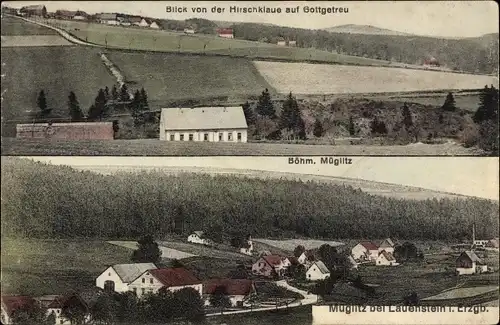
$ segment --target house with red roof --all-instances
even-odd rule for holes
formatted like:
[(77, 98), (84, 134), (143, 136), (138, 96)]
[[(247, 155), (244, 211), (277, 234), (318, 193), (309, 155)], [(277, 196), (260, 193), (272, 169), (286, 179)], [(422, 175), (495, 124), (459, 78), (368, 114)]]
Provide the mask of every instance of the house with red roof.
[(352, 257), (357, 261), (375, 261), (378, 257), (379, 253), (378, 246), (372, 242), (370, 241), (362, 241), (352, 248), (351, 253)]
[(129, 284), (129, 289), (135, 293), (139, 298), (148, 293), (157, 293), (161, 288), (165, 288), (170, 291), (174, 292), (186, 288), (194, 288), (202, 297), (203, 293), (203, 286), (201, 281), (191, 272), (184, 268), (180, 267), (181, 268), (165, 268), (151, 269), (144, 272)]
[(210, 306), (210, 297), (215, 294), (218, 287), (223, 288), (224, 292), (228, 296), (232, 306), (235, 307), (243, 307), (244, 301), (248, 299), (250, 296), (256, 292), (255, 286), (253, 280), (243, 279), (211, 279), (203, 282), (203, 297), (205, 301), (205, 306)]
[(37, 305), (37, 301), (31, 297), (26, 296), (2, 295), (1, 298), (1, 314), (0, 318), (2, 324), (13, 324), (13, 317), (15, 313), (21, 311), (30, 309)]
[(231, 28), (218, 28), (216, 31), (219, 37), (228, 38), (234, 38), (233, 29)]
[(286, 268), (286, 264), (284, 262), (282, 257), (278, 255), (266, 255), (260, 257), (252, 266), (252, 273), (256, 275), (261, 275), (266, 277), (283, 276), (285, 272)]

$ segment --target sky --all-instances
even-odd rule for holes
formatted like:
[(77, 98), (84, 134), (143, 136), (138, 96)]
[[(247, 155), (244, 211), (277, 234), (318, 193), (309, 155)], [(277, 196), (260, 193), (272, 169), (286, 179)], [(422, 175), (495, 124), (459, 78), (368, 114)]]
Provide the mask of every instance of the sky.
[[(494, 1), (351, 1), (347, 2), (301, 1), (195, 1), (121, 1), (4, 1), (1, 5), (20, 8), (25, 5), (44, 4), (48, 11), (54, 11), (58, 9), (81, 10), (91, 13), (104, 12), (116, 12), (141, 15), (149, 17), (182, 20), (195, 17), (224, 21), (268, 23), (285, 26), (312, 29), (321, 29), (346, 24), (369, 25), (412, 34), (441, 37), (472, 37), (479, 36), (489, 33), (499, 33), (499, 11), (498, 4)], [(247, 13), (229, 13), (230, 6), (236, 6), (240, 8), (265, 6), (269, 8), (281, 8), (283, 12), (279, 14)], [(348, 8), (348, 13), (305, 13), (306, 6), (316, 8)], [(188, 13), (170, 13), (166, 11), (166, 6), (187, 7)], [(191, 12), (194, 7), (206, 8), (208, 12), (199, 14)], [(285, 13), (285, 8), (295, 8), (299, 6), (299, 13)], [(210, 12), (213, 7), (224, 8), (224, 13)]]

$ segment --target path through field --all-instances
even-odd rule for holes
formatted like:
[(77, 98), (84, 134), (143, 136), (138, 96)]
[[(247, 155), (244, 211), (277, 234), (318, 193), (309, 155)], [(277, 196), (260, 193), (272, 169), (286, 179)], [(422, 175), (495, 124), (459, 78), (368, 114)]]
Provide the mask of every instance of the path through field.
[[(162, 253), (162, 258), (173, 259), (181, 259), (195, 256), (197, 256), (192, 254), (181, 251), (174, 249), (162, 246), (158, 247), (161, 249)], [(137, 249), (137, 242), (131, 241), (108, 241), (109, 244), (115, 245), (131, 249)]]

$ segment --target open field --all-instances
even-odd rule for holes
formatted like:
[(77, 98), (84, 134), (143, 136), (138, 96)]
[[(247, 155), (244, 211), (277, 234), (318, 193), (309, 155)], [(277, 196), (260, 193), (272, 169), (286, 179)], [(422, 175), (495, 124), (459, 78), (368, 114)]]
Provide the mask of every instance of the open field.
[(498, 291), (499, 287), (497, 286), (479, 286), (477, 287), (473, 287), (461, 288), (450, 290), (433, 296), (425, 298), (421, 300), (446, 300), (451, 299), (471, 297), (483, 294), (494, 291)]
[(133, 27), (110, 26), (94, 23), (88, 23), (73, 21), (51, 20), (43, 20), (42, 22), (67, 31), (79, 39), (92, 43), (105, 46), (125, 49), (155, 51), (170, 52), (178, 51), (183, 52), (214, 54), (237, 56), (249, 58), (262, 58), (298, 61), (314, 61), (344, 64), (367, 65), (391, 65), (388, 61), (339, 54), (321, 50), (278, 46), (273, 44), (236, 39), (226, 39), (211, 35), (198, 34), (194, 35), (186, 35), (181, 32), (148, 29)]
[(19, 36), (32, 35), (58, 35), (58, 33), (51, 29), (43, 27), (34, 23), (30, 23), (22, 20), (18, 18), (10, 17), (3, 17), (1, 20), (1, 35)]
[(79, 141), (40, 139), (20, 139), (3, 137), (1, 145), (2, 155), (21, 155), (25, 156), (38, 155), (47, 156), (58, 155), (121, 156), (234, 156), (278, 156), (301, 155), (369, 155), (392, 156), (406, 155), (411, 156), (452, 156), (483, 155), (483, 152), (475, 148), (467, 148), (455, 143), (434, 144), (386, 145), (318, 145), (271, 143), (213, 143), (191, 142), (174, 142), (160, 141), (156, 139), (122, 140), (103, 141), (99, 140), (89, 141)]
[(268, 88), (273, 91), (270, 85), (264, 80), (251, 62), (245, 59), (225, 57), (196, 56), (159, 53), (134, 53), (119, 51), (108, 51), (107, 56), (120, 70), (129, 84), (129, 88), (137, 88), (144, 87), (148, 93), (148, 99), (151, 106), (158, 109), (178, 100), (199, 100), (222, 97), (238, 98), (242, 101), (250, 96), (257, 97), (263, 89)]
[(74, 45), (62, 37), (55, 35), (32, 35), (26, 36), (1, 36), (1, 47), (16, 47), (20, 46), (22, 47), (29, 46), (27, 47), (48, 46), (69, 46)]
[(23, 293), (36, 295), (49, 294), (59, 294), (73, 290), (88, 289), (95, 285), (95, 277), (110, 265), (129, 262), (131, 253), (129, 249), (111, 245), (103, 241), (86, 239), (82, 240), (76, 239), (66, 240), (18, 239), (2, 237), (1, 262), (2, 279), (1, 284), (2, 293)]
[(335, 247), (344, 245), (344, 243), (332, 241), (328, 241), (308, 239), (309, 240), (303, 239), (275, 240), (258, 238), (257, 238), (255, 238), (254, 241), (264, 243), (271, 246), (274, 246), (280, 249), (285, 250), (292, 252), (299, 245), (303, 245), (307, 249), (314, 249), (319, 247), (324, 244), (328, 244)]
[[(169, 259), (181, 259), (190, 257), (195, 256), (195, 255), (182, 251), (175, 249), (173, 249), (162, 245), (159, 247), (162, 253), (162, 258)], [(120, 246), (128, 249), (133, 250), (137, 249), (137, 242), (133, 241), (110, 241), (107, 243), (114, 245)]]
[(168, 248), (174, 250), (178, 250), (189, 254), (192, 256), (202, 256), (211, 258), (228, 259), (238, 260), (251, 259), (248, 256), (238, 253), (235, 248), (228, 247), (222, 247), (224, 245), (219, 245), (220, 247), (209, 247), (201, 245), (184, 242), (174, 241), (159, 241), (159, 244), (164, 248)]
[(9, 77), (2, 79), (2, 88), (7, 90), (3, 96), (2, 109), (2, 117), (6, 119), (26, 117), (31, 112), (38, 112), (37, 101), (38, 93), (43, 89), (46, 95), (48, 108), (53, 109), (52, 114), (57, 115), (68, 116), (67, 103), (69, 92), (74, 91), (83, 111), (86, 112), (96, 96), (99, 89), (107, 86), (111, 87), (116, 81), (107, 70), (95, 49), (77, 46), (51, 46), (49, 47), (16, 47), (2, 48), (2, 62), (6, 62), (1, 71)]
[(372, 67), (340, 66), (321, 64), (291, 63), (260, 61), (253, 61), (258, 70), (271, 85), (280, 93), (311, 94), (346, 93), (367, 93), (405, 91), (417, 91), (443, 89), (478, 89), (491, 84), (498, 86), (498, 77), (448, 73), (444, 72), (411, 70), (398, 68)]
[[(427, 96), (390, 96), (383, 99), (398, 101), (401, 102), (418, 103), (424, 105), (442, 106), (444, 103), (444, 99), (447, 94), (434, 96), (431, 95)], [(477, 111), (479, 104), (479, 94), (474, 94), (460, 95), (454, 94), (454, 98), (456, 103), (456, 107), (464, 110), (473, 112)]]

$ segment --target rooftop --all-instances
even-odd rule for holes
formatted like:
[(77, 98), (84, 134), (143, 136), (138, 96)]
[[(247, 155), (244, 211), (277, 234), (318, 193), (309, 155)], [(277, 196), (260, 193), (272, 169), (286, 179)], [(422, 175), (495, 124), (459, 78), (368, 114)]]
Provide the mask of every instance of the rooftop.
[(196, 276), (186, 269), (181, 267), (182, 268), (165, 268), (149, 270), (149, 272), (153, 276), (165, 286), (167, 287), (189, 285), (200, 284), (201, 282)]
[(161, 118), (165, 130), (199, 130), (222, 129), (244, 129), (248, 128), (242, 106), (237, 106), (235, 107), (207, 107), (185, 108), (163, 108), (161, 112)]
[(117, 264), (112, 266), (115, 271), (122, 280), (123, 282), (128, 283), (132, 282), (134, 280), (147, 270), (156, 269), (156, 265), (153, 263), (131, 263), (129, 264)]

